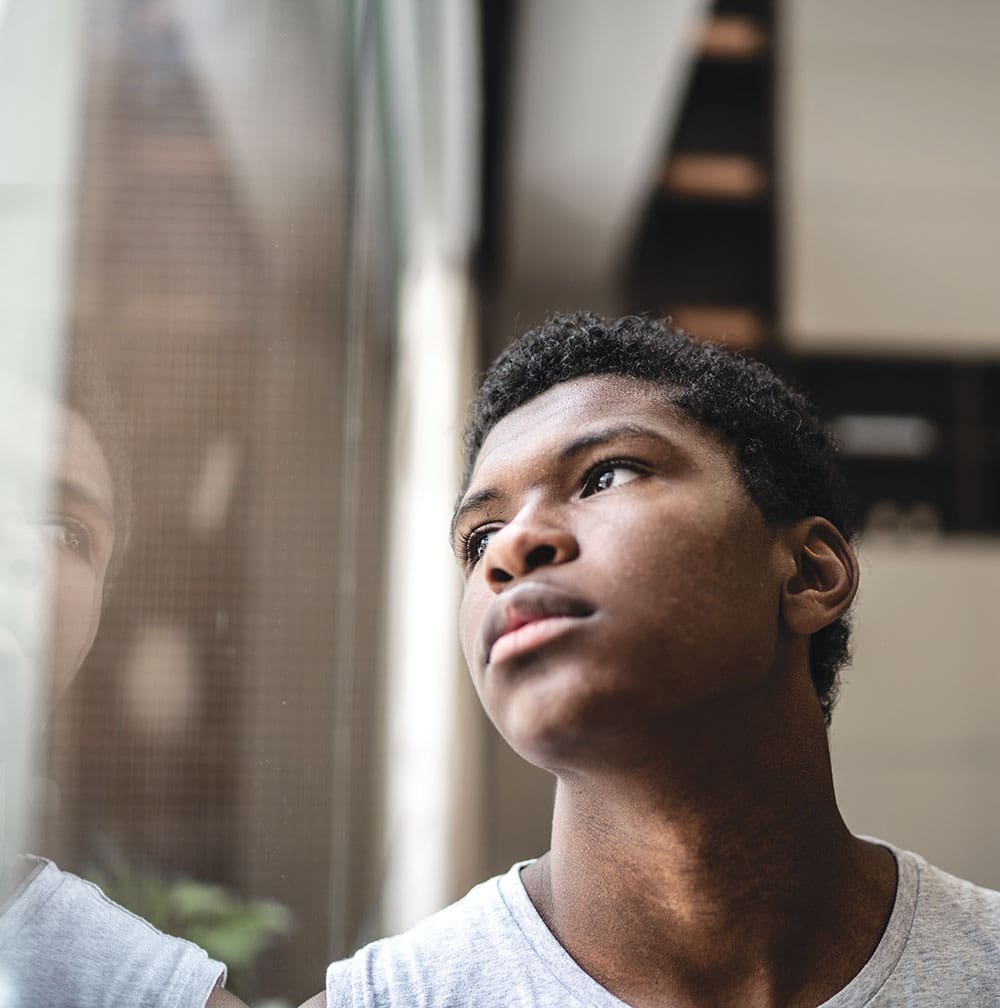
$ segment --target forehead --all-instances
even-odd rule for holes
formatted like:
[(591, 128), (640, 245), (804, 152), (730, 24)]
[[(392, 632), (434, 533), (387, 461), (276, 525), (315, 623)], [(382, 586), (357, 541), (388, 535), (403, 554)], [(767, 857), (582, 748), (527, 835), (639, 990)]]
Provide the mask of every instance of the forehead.
[(8, 488), (23, 485), (26, 481), (40, 487), (42, 481), (54, 479), (77, 487), (110, 512), (113, 504), (113, 483), (107, 458), (94, 432), (82, 415), (31, 387), (4, 375), (0, 379), (4, 407), (0, 429), (0, 477)]
[(62, 412), (62, 435), (59, 445), (60, 452), (59, 477), (85, 490), (91, 498), (101, 503), (110, 513), (113, 509), (114, 501), (113, 481), (107, 458), (89, 423), (75, 410), (64, 408)]
[(672, 402), (670, 387), (621, 375), (592, 375), (557, 384), (505, 416), (489, 431), (477, 456), (470, 481), (470, 487), (490, 474), (501, 472), (520, 460), (527, 461), (535, 454), (557, 449), (567, 441), (591, 432), (617, 426), (650, 428), (700, 456), (706, 462), (717, 460), (720, 465), (732, 468), (732, 451), (712, 432), (708, 431)]

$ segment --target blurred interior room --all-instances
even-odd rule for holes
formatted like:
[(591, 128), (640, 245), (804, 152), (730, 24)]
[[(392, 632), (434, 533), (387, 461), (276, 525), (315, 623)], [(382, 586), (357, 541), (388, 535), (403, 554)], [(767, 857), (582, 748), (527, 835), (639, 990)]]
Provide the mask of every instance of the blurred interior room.
[[(240, 0), (0, 0), (0, 367), (28, 370), (59, 396), (87, 360), (97, 361), (125, 423), (132, 503), (128, 543), (85, 664), (53, 711), (40, 676), (4, 677), (8, 838), (103, 886), (117, 901), (229, 963), (232, 989), (251, 1005), (295, 1005), (320, 988), (325, 965), (373, 937), (403, 928), (548, 844), (552, 779), (512, 755), (481, 714), (453, 632), (461, 583), (446, 534), (460, 475), (460, 430), (476, 375), (511, 337), (557, 308), (669, 316), (694, 335), (761, 358), (806, 389), (835, 433), (864, 517), (855, 653), (832, 724), (835, 774), (848, 825), (914, 849), (952, 873), (1000, 889), (1000, 684), (991, 631), (1000, 588), (1000, 309), (993, 256), (1000, 227), (1000, 7), (993, 2), (766, 0)], [(35, 630), (44, 636), (53, 617), (39, 596)], [(5, 428), (19, 429), (15, 407), (1, 403)]]

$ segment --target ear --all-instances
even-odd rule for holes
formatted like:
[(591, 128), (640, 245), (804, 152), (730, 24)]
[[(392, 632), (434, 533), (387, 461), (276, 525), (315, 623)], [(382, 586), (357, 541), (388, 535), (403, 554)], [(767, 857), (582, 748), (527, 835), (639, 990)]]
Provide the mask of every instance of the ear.
[(859, 575), (857, 559), (853, 549), (835, 526), (822, 517), (808, 517), (785, 530), (785, 537), (796, 569), (783, 585), (781, 599), (782, 619), (787, 629), (796, 634), (810, 635), (833, 622), (849, 608), (857, 590)]

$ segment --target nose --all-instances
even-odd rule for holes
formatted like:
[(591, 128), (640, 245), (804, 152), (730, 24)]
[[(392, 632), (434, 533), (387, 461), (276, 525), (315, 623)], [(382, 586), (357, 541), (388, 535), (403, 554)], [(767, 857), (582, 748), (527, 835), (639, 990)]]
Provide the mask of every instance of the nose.
[(501, 592), (505, 585), (518, 578), (526, 576), (541, 567), (568, 562), (579, 555), (579, 545), (573, 533), (562, 524), (543, 519), (539, 513), (523, 513), (491, 536), (484, 557), (485, 576), (493, 592)]

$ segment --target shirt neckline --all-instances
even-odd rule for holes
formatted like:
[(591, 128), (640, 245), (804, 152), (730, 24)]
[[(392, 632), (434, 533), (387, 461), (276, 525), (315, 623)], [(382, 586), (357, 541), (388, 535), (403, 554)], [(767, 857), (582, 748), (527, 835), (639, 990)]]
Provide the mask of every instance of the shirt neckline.
[[(897, 866), (897, 881), (893, 907), (884, 931), (871, 957), (848, 984), (817, 1008), (861, 1008), (869, 1003), (892, 975), (906, 946), (915, 919), (920, 877), (919, 858), (881, 840), (863, 837), (891, 851)], [(533, 862), (529, 860), (515, 863), (508, 872), (497, 879), (499, 896), (521, 934), (554, 979), (582, 1004), (596, 1008), (631, 1008), (585, 972), (559, 943), (541, 918), (528, 895), (521, 878), (521, 870)]]

